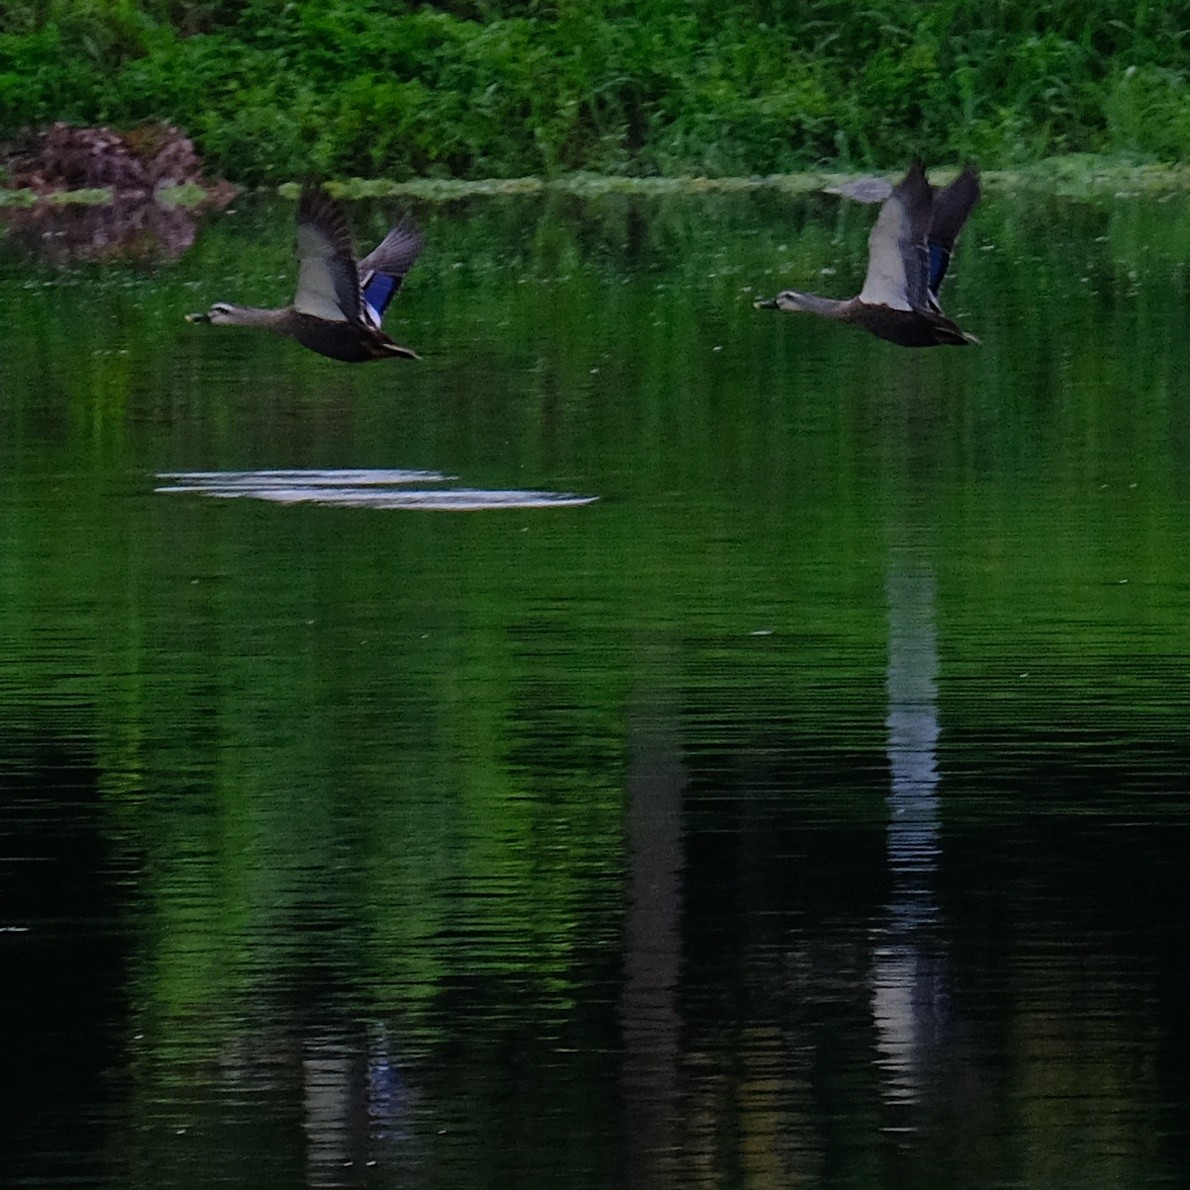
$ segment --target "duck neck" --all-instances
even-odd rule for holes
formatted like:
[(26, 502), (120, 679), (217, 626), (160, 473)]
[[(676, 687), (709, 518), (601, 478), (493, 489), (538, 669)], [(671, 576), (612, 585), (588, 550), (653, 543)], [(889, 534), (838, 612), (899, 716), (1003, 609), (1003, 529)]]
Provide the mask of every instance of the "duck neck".
[(849, 315), (851, 307), (851, 301), (828, 298), (808, 293), (790, 292), (791, 308), (804, 312), (836, 320), (846, 320)]
[(292, 312), (291, 308), (269, 309), (236, 306), (224, 311), (220, 320), (226, 325), (261, 328), (281, 334), (286, 334)]

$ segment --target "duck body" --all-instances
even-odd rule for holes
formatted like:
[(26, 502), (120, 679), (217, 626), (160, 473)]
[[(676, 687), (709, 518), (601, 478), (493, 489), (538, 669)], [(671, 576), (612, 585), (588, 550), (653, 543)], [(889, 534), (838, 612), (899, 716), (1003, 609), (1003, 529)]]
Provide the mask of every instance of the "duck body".
[(944, 345), (964, 345), (978, 341), (940, 311), (903, 309), (876, 303), (863, 302), (858, 297), (845, 300), (830, 299), (794, 291), (786, 291), (775, 298), (756, 302), (755, 307), (816, 314), (821, 317), (858, 327), (877, 337), (904, 347), (924, 347)]
[(393, 229), (377, 247), (362, 260), (355, 259), (348, 223), (342, 206), (318, 186), (309, 183), (302, 189), (297, 212), (296, 251), (299, 278), (293, 304), (272, 310), (216, 301), (205, 313), (187, 315), (188, 320), (222, 326), (254, 327), (287, 337), (318, 354), (344, 362), (363, 362), (392, 357), (418, 359), (416, 352), (395, 342), (380, 328), (384, 313), (425, 244), (422, 234), (406, 224)]
[(927, 181), (921, 161), (915, 161), (902, 181), (885, 200), (869, 238), (868, 271), (860, 294), (844, 301), (791, 290), (755, 303), (756, 307), (809, 313), (864, 329), (875, 336), (906, 348), (978, 343), (940, 310), (938, 296), (957, 237), (980, 194), (978, 174), (969, 166), (949, 186), (937, 191)]

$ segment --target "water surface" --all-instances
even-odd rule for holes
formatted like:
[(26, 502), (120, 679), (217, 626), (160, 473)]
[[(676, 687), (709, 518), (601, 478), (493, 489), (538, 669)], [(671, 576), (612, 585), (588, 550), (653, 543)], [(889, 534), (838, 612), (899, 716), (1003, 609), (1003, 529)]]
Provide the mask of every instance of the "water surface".
[[(6, 992), (0, 1147), (9, 1183), (126, 1186), (1176, 1186), (1185, 1184), (1188, 1108), (1186, 925), (1190, 760), (1189, 206), (1181, 197), (1082, 203), (992, 195), (975, 211), (944, 304), (983, 347), (908, 353), (853, 331), (750, 307), (786, 285), (848, 295), (861, 282), (871, 207), (759, 193), (656, 199), (493, 198), (415, 210), (429, 244), (389, 317), (424, 359), (348, 368), (268, 337), (185, 324), (182, 314), (219, 298), (278, 304), (291, 292), (289, 208), (253, 198), (206, 226), (180, 260), (69, 264), (32, 257), (27, 241), (0, 238), (0, 973)], [(378, 239), (397, 209), (357, 203), (351, 213), (361, 241)]]

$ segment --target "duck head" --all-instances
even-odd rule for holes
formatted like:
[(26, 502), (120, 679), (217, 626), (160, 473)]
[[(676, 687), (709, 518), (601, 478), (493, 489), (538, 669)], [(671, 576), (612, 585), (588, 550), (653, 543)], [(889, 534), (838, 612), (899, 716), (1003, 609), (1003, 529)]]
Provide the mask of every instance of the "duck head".
[(186, 321), (192, 323), (209, 323), (215, 325), (239, 325), (241, 321), (241, 314), (242, 308), (230, 303), (220, 301), (213, 304), (208, 311), (192, 313), (185, 315)]

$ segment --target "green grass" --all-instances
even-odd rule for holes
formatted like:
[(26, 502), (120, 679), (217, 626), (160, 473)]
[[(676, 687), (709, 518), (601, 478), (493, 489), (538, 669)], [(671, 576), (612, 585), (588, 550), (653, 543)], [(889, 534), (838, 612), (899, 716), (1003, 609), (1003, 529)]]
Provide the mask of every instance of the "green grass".
[(832, 166), (896, 168), (914, 151), (941, 162), (969, 156), (987, 166), (1016, 166), (1057, 154), (1112, 153), (1141, 163), (1190, 159), (1190, 106), (1186, 46), (1190, 5), (1098, 0), (864, 0), (771, 0), (748, 3), (606, 0), (459, 0), (433, 7), (368, 0), (210, 0), (192, 5), (159, 0), (14, 0), (0, 38), (0, 139), (54, 119), (124, 126), (164, 118), (188, 131), (212, 170), (246, 185), (273, 182), (314, 171), (335, 177), (550, 178), (579, 171), (628, 176), (748, 176)]

